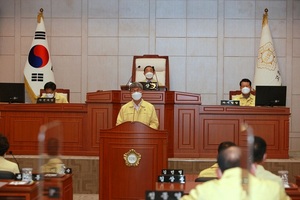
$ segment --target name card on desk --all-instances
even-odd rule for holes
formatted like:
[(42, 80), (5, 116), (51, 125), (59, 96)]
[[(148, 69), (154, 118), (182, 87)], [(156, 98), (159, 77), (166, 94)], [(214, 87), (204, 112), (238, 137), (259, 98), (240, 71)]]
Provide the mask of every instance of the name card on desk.
[(181, 169), (163, 169), (162, 172), (163, 175), (183, 175), (184, 173), (185, 172)]
[(185, 176), (183, 175), (162, 175), (158, 176), (158, 182), (163, 182), (178, 183), (185, 183)]
[(179, 200), (184, 194), (184, 192), (182, 191), (146, 191), (146, 198), (144, 199), (149, 200)]
[(239, 106), (240, 105), (240, 101), (238, 100), (221, 100), (221, 105), (234, 106)]

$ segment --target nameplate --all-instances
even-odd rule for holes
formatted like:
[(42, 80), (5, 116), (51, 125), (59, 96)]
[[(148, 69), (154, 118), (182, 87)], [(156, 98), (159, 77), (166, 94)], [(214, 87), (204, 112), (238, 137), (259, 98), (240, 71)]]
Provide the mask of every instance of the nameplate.
[(184, 173), (185, 172), (181, 169), (163, 169), (161, 173), (163, 174), (161, 175), (183, 175)]
[(182, 196), (183, 198), (184, 192), (182, 191), (146, 191), (146, 198), (144, 199), (149, 200), (177, 200), (181, 199)]
[(44, 179), (44, 175), (42, 174), (32, 174), (32, 180), (35, 181), (40, 181)]
[(232, 106), (239, 106), (240, 105), (240, 101), (238, 100), (221, 100), (221, 105)]
[(65, 174), (72, 174), (72, 168), (65, 168)]
[(37, 98), (36, 104), (37, 102), (37, 104), (41, 104), (46, 103), (44, 104), (51, 103), (55, 103), (55, 98)]
[(162, 182), (161, 183), (163, 182), (176, 183), (185, 183), (185, 175), (161, 175), (159, 176), (158, 177), (158, 182)]

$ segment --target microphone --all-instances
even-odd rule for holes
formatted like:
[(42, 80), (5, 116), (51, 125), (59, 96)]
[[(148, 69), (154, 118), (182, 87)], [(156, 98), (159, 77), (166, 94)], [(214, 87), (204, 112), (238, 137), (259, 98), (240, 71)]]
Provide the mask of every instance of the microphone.
[(12, 156), (16, 163), (18, 167), (20, 174), (21, 172), (21, 170), (19, 164), (17, 160), (14, 156), (12, 152), (13, 151), (9, 151), (9, 154), (12, 155)]
[[(126, 85), (130, 86), (132, 82), (132, 75), (131, 75), (126, 84)], [(140, 64), (137, 68), (136, 66), (137, 69), (141, 68)]]
[(131, 75), (129, 79), (126, 84), (126, 85), (130, 86), (131, 85), (132, 75)]
[(9, 99), (9, 103), (12, 103), (16, 100), (18, 100), (18, 97), (14, 96), (15, 97), (10, 97)]

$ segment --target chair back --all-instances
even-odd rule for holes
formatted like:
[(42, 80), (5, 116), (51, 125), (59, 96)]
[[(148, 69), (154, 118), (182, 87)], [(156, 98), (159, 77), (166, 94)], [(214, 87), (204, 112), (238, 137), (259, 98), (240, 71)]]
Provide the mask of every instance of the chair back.
[(0, 179), (15, 179), (15, 174), (13, 172), (7, 171), (2, 171), (1, 169), (0, 174)]
[[(237, 90), (233, 91), (229, 91), (229, 100), (231, 100), (235, 97), (234, 96), (242, 94), (241, 93), (241, 91), (240, 90)], [(250, 92), (252, 95), (256, 95), (256, 91), (255, 90), (251, 90)]]
[[(59, 93), (63, 95), (67, 98), (68, 102), (70, 102), (70, 89), (56, 89), (56, 92)], [(44, 89), (40, 89), (40, 96), (44, 95), (45, 93)]]
[(169, 63), (168, 56), (150, 55), (145, 55), (141, 56), (134, 56), (133, 60), (132, 73), (132, 81), (135, 82), (143, 82), (145, 79), (144, 72), (144, 68), (147, 66), (153, 66), (155, 69), (155, 73), (157, 74), (153, 77), (160, 85), (158, 86), (166, 87), (164, 88), (169, 89)]
[(195, 182), (204, 182), (212, 180), (217, 179), (216, 177), (197, 177), (195, 180)]

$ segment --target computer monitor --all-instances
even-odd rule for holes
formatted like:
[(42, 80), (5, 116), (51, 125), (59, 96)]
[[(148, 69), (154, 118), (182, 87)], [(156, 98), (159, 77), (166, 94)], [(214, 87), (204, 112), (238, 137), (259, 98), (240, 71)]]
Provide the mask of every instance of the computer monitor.
[(286, 106), (286, 86), (256, 86), (256, 95), (255, 106)]
[(25, 103), (25, 87), (24, 83), (0, 83), (0, 102), (19, 103)]

